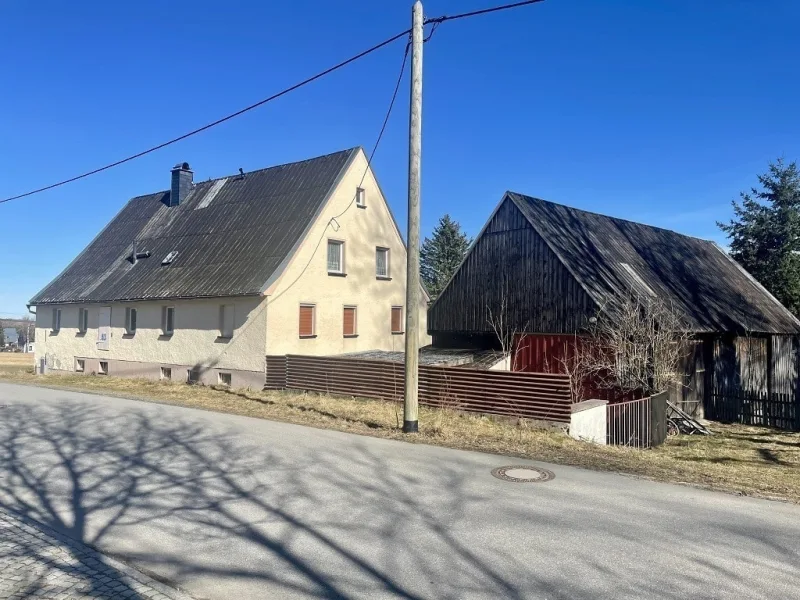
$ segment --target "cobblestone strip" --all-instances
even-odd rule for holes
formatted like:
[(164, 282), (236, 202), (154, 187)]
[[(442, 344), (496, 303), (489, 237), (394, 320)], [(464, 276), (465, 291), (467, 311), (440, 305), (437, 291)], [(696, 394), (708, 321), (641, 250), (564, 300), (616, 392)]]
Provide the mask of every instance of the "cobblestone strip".
[(191, 600), (188, 596), (147, 576), (131, 567), (104, 555), (83, 544), (44, 527), (36, 527), (0, 508), (0, 599), (19, 600), (31, 598), (46, 600)]

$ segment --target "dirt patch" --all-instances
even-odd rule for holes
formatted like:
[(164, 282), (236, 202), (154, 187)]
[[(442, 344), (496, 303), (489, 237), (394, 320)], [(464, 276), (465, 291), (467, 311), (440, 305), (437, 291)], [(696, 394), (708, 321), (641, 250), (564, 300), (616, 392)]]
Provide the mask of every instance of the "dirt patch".
[(465, 415), (451, 410), (422, 408), (420, 412), (420, 433), (414, 437), (401, 433), (402, 405), (397, 403), (282, 391), (247, 391), (164, 382), (97, 376), (63, 375), (36, 376), (23, 368), (0, 372), (0, 380), (81, 390), (295, 423), (379, 437), (515, 456), (536, 460), (630, 474), (667, 482), (694, 484), (718, 490), (800, 503), (800, 434), (738, 425), (713, 425), (714, 436), (676, 436), (657, 449), (646, 450), (601, 446), (574, 441), (559, 430), (543, 429), (527, 422), (484, 416)]

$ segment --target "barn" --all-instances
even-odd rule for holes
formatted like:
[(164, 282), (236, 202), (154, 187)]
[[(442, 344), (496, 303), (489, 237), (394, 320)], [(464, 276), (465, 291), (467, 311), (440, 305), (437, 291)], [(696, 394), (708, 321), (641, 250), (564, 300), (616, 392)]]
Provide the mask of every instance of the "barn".
[(590, 212), (507, 191), (473, 243), (458, 270), (428, 311), (428, 329), (436, 347), (496, 347), (499, 341), (491, 317), (502, 313), (505, 325), (516, 333), (512, 362), (514, 370), (543, 371), (554, 370), (568, 340), (585, 333), (590, 322), (604, 306), (625, 293), (656, 297), (670, 304), (680, 316), (694, 342), (692, 351), (685, 361), (685, 383), (672, 394), (692, 414), (720, 415), (723, 394), (727, 403), (742, 403), (742, 394), (756, 394), (769, 400), (780, 394), (793, 403), (791, 413), (780, 413), (787, 419), (799, 420), (797, 405), (798, 341), (800, 321), (715, 243), (656, 227)]

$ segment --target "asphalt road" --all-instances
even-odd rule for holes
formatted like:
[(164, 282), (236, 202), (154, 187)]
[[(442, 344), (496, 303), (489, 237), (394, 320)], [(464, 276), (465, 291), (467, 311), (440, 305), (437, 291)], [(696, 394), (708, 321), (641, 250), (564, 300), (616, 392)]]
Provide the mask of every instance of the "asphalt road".
[(92, 395), (0, 384), (0, 489), (0, 504), (177, 584), (196, 598), (248, 600), (274, 598), (527, 598), (574, 599), (797, 598), (800, 587), (800, 507), (553, 465), (541, 465), (555, 472), (555, 480), (531, 484), (508, 483), (490, 476), (491, 468), (526, 461), (338, 433), (273, 422)]

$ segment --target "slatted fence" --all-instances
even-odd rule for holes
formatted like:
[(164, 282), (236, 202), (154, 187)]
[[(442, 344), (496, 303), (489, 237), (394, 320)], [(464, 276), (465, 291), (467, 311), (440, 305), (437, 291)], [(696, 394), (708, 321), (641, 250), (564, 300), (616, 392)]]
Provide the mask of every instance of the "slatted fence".
[[(419, 370), (419, 402), (423, 405), (464, 411), (524, 418), (561, 423), (570, 423), (572, 401), (568, 376), (560, 374), (527, 373), (471, 370), (466, 368), (420, 365)], [(401, 400), (404, 393), (403, 365), (395, 362), (336, 357), (288, 355), (267, 357), (266, 387), (273, 389), (284, 388), (359, 397), (389, 400)]]
[(607, 405), (607, 444), (628, 446), (638, 448), (649, 448), (662, 444), (667, 438), (667, 391), (656, 395), (635, 400), (610, 404)]
[(706, 416), (711, 419), (723, 422), (734, 422), (750, 425), (767, 426), (785, 430), (800, 431), (800, 400), (795, 394), (783, 393), (768, 393), (764, 391), (749, 391), (733, 389), (717, 388), (711, 393), (711, 402), (706, 405)]

